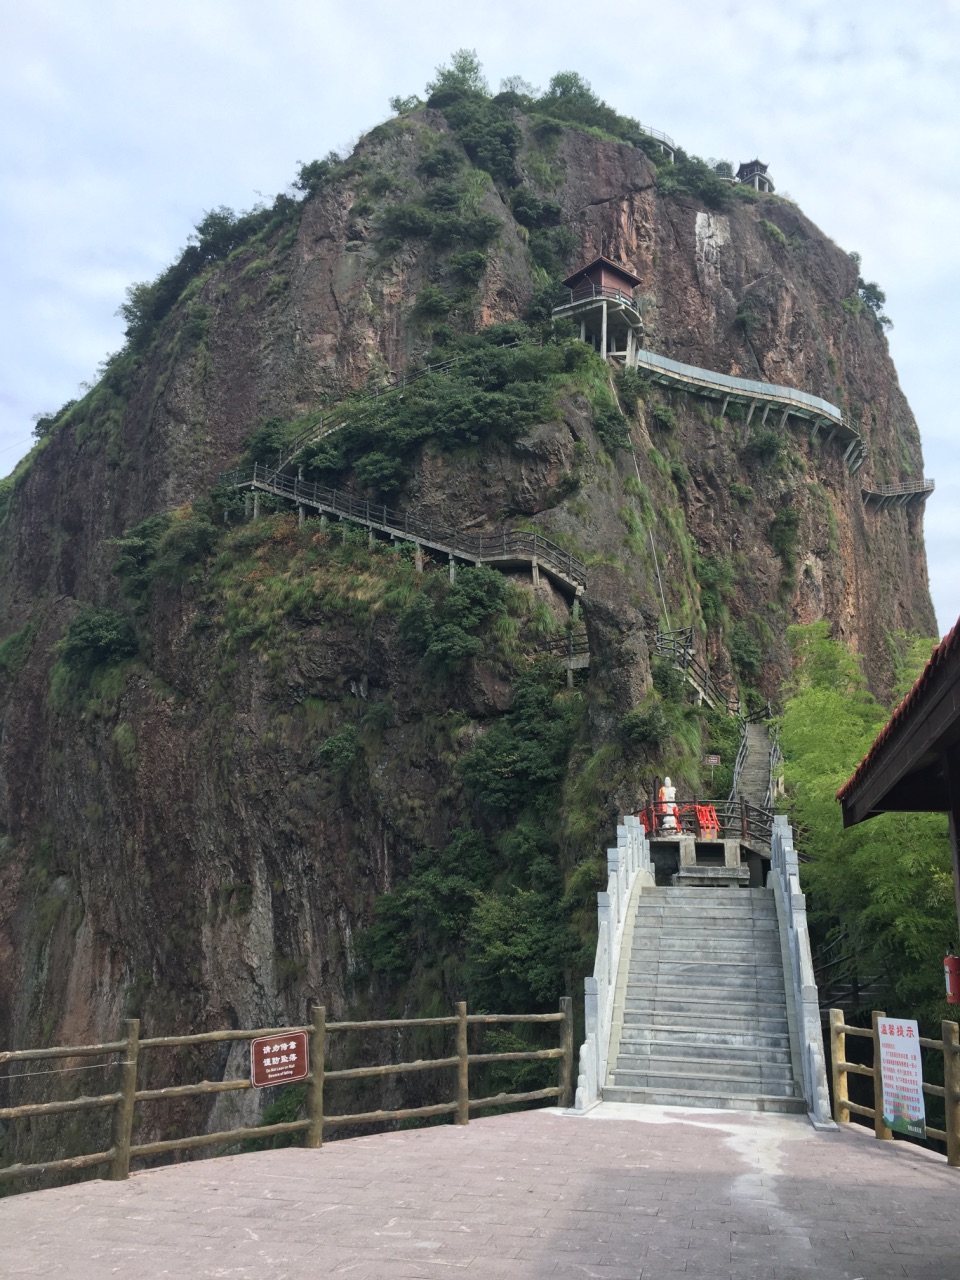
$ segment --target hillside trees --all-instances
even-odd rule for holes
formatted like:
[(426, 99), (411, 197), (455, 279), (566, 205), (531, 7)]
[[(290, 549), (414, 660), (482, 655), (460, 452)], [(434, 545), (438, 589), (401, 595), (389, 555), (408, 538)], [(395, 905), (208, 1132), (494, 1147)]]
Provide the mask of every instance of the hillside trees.
[(796, 662), (793, 690), (785, 706), (782, 730), (786, 780), (801, 850), (811, 858), (801, 871), (822, 936), (840, 940), (849, 968), (863, 976), (879, 975), (888, 986), (888, 1011), (927, 1018), (934, 1026), (944, 1014), (941, 959), (948, 945), (956, 940), (956, 923), (946, 818), (937, 814), (887, 814), (845, 831), (836, 793), (864, 757), (888, 713), (868, 692), (857, 659), (829, 636), (829, 623), (789, 628), (788, 637)]

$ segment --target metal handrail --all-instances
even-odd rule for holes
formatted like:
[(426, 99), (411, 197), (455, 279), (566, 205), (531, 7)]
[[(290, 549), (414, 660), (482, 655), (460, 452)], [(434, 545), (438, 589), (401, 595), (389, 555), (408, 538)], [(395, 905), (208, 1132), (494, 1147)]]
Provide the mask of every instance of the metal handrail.
[(674, 140), (667, 134), (657, 129), (639, 124), (641, 132), (650, 137), (667, 145), (673, 150), (677, 149)]
[(585, 282), (567, 290), (570, 301), (553, 310), (560, 310), (564, 307), (596, 298), (609, 299), (622, 302), (636, 309), (635, 291), (627, 291), (611, 286), (598, 285), (592, 282)]
[(461, 559), (484, 563), (516, 558), (534, 561), (542, 568), (576, 587), (586, 586), (586, 565), (570, 552), (537, 531), (530, 533), (502, 528), (498, 533), (476, 534), (441, 528), (352, 493), (311, 482), (256, 464), (252, 471), (238, 470), (221, 474), (220, 482), (230, 487), (260, 489), (423, 545)]
[(657, 634), (653, 649), (657, 655), (669, 658), (677, 669), (681, 671), (698, 690), (709, 704), (730, 714), (738, 714), (740, 706), (739, 699), (728, 694), (722, 690), (708, 669), (695, 655), (684, 631), (659, 632)]
[(879, 484), (871, 486), (862, 485), (862, 492), (869, 496), (878, 496), (882, 497), (908, 495), (916, 493), (929, 493), (935, 490), (935, 481), (931, 478), (924, 477), (923, 479), (899, 483)]
[(665, 374), (682, 381), (706, 384), (726, 392), (742, 393), (771, 400), (778, 400), (814, 413), (839, 426), (843, 426), (852, 431), (844, 421), (841, 409), (822, 398), (798, 389), (725, 374), (680, 362), (647, 350), (638, 350), (636, 356), (637, 366)]
[(721, 838), (741, 839), (745, 842), (770, 847), (774, 813), (770, 809), (752, 804), (742, 799), (721, 801), (696, 797), (683, 798), (679, 797), (668, 806), (662, 802), (652, 801), (641, 811), (646, 817), (651, 839), (664, 838), (673, 838), (675, 832), (667, 831), (653, 822), (675, 805), (678, 809), (699, 807), (712, 809), (717, 816)]

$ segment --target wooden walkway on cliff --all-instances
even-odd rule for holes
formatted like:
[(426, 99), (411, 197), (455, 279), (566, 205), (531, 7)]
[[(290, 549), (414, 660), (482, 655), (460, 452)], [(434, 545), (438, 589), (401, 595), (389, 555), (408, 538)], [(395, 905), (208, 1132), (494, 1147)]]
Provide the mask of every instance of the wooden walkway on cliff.
[(393, 539), (404, 540), (448, 558), (452, 565), (459, 561), (476, 565), (485, 564), (502, 569), (528, 567), (536, 581), (542, 571), (560, 587), (578, 597), (586, 586), (586, 566), (570, 552), (537, 531), (529, 532), (503, 528), (491, 533), (476, 533), (442, 528), (343, 490), (301, 480), (258, 463), (253, 469), (221, 474), (220, 481), (228, 486), (265, 492), (290, 500), (299, 506), (348, 520)]

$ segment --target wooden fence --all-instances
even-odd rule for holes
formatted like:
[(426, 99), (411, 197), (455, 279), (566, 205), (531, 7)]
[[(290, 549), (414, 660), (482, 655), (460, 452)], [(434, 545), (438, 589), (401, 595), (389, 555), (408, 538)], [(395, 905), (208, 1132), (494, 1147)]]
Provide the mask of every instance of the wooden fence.
[[(457, 1003), (455, 1015), (433, 1018), (327, 1022), (325, 1007), (315, 1005), (310, 1026), (221, 1031), (189, 1035), (139, 1038), (139, 1019), (126, 1020), (124, 1038), (102, 1044), (0, 1052), (0, 1067), (6, 1063), (119, 1055), (120, 1090), (99, 1096), (0, 1108), (0, 1122), (105, 1108), (113, 1109), (112, 1147), (104, 1151), (33, 1164), (16, 1164), (0, 1169), (0, 1182), (40, 1174), (108, 1165), (110, 1179), (127, 1179), (132, 1158), (303, 1131), (307, 1148), (321, 1148), (325, 1127), (452, 1115), (457, 1124), (468, 1124), (471, 1110), (553, 1099), (566, 1108), (573, 1103), (573, 1044), (572, 999), (563, 997), (558, 1013), (518, 1015), (468, 1015), (466, 1003)], [(156, 1089), (137, 1089), (138, 1062), (141, 1052), (158, 1048), (192, 1046), (284, 1036), (304, 1031), (309, 1037), (311, 1070), (307, 1080), (306, 1119), (137, 1144), (133, 1142), (135, 1105), (253, 1088), (249, 1078), (213, 1081)], [(456, 1067), (456, 1090), (452, 1100), (429, 1106), (336, 1115), (324, 1114), (325, 1082), (390, 1076)], [(324, 1070), (328, 1038), (335, 1033), (447, 1026), (455, 1031), (454, 1053), (443, 1058), (332, 1070)], [(550, 1060), (559, 1061), (558, 1085), (525, 1092), (470, 1098), (469, 1067), (492, 1062)], [(505, 1023), (559, 1023), (560, 1041), (558, 1048), (496, 1053), (469, 1053), (468, 1027)]]
[[(850, 1122), (851, 1112), (873, 1120), (875, 1136), (882, 1140), (891, 1140), (894, 1134), (884, 1121), (882, 1102), (883, 1092), (879, 1030), (880, 1020), (888, 1016), (882, 1011), (872, 1011), (872, 1029), (855, 1027), (845, 1024), (842, 1010), (830, 1009), (830, 1022), (834, 1119), (838, 1124)], [(943, 1053), (944, 1087), (923, 1081), (923, 1093), (944, 1099), (945, 1130), (925, 1126), (925, 1136), (946, 1143), (948, 1164), (960, 1168), (960, 1028), (956, 1022), (946, 1019), (942, 1023), (942, 1040), (919, 1037), (919, 1047)], [(873, 1080), (874, 1106), (870, 1107), (850, 1101), (848, 1094), (848, 1074), (853, 1074)], [(846, 1058), (846, 1039), (847, 1035), (870, 1040), (873, 1046), (873, 1062), (871, 1066), (848, 1062)]]

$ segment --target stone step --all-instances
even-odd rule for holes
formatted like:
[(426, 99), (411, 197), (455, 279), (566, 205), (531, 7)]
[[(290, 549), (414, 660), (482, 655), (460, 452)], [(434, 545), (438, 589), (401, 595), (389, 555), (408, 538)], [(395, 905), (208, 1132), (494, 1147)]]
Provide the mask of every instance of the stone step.
[(732, 1080), (739, 1079), (761, 1080), (769, 1082), (781, 1082), (792, 1087), (793, 1073), (791, 1063), (764, 1062), (760, 1064), (752, 1061), (726, 1058), (692, 1057), (679, 1052), (652, 1057), (632, 1054), (618, 1055), (616, 1069), (618, 1073), (629, 1072), (652, 1073), (658, 1075), (688, 1074), (706, 1079), (721, 1078)]
[(747, 939), (705, 936), (696, 944), (686, 939), (659, 938), (637, 941), (636, 936), (630, 955), (630, 960), (639, 963), (654, 959), (660, 962), (688, 963), (698, 959), (731, 963), (760, 965), (764, 962), (780, 959), (780, 949), (769, 940), (751, 941)]
[(674, 912), (667, 909), (652, 908), (644, 911), (638, 910), (634, 918), (634, 927), (681, 932), (691, 930), (716, 932), (725, 929), (734, 929), (775, 931), (777, 927), (776, 916), (759, 915), (753, 912), (726, 912), (713, 911), (700, 913), (693, 911)]
[(711, 1028), (696, 1030), (662, 1027), (625, 1027), (620, 1042), (620, 1053), (663, 1052), (689, 1053), (695, 1056), (724, 1057), (727, 1051), (752, 1055), (771, 1055), (774, 1061), (789, 1061), (789, 1036), (782, 1033), (759, 1033), (747, 1030), (730, 1032)]
[(624, 1025), (644, 1025), (646, 1019), (669, 1018), (673, 1026), (682, 1020), (695, 1027), (709, 1026), (728, 1026), (732, 1029), (754, 1025), (761, 1031), (777, 1031), (788, 1025), (785, 1004), (752, 1000), (730, 1000), (721, 1004), (660, 995), (654, 998), (633, 998), (628, 993), (625, 1003), (623, 1018)]
[(644, 1105), (700, 1107), (704, 1109), (769, 1112), (781, 1114), (806, 1114), (806, 1106), (802, 1099), (755, 1093), (731, 1092), (699, 1089), (686, 1091), (670, 1088), (638, 1088), (613, 1085), (605, 1085), (602, 1090), (602, 1100)]
[(618, 1066), (611, 1074), (611, 1084), (632, 1088), (665, 1088), (693, 1091), (703, 1090), (737, 1094), (762, 1094), (787, 1098), (798, 1097), (792, 1075), (788, 1078), (756, 1072), (740, 1072), (732, 1069), (733, 1064), (723, 1064), (731, 1068), (726, 1072), (707, 1072), (700, 1069), (701, 1065), (678, 1062), (669, 1066), (653, 1064), (649, 1070), (632, 1070)]
[(646, 960), (640, 961), (631, 960), (627, 972), (628, 983), (652, 984), (658, 981), (664, 985), (678, 986), (707, 993), (730, 988), (734, 989), (749, 988), (760, 992), (772, 989), (782, 995), (783, 989), (782, 975), (778, 975), (776, 967), (769, 963), (758, 971), (757, 966), (729, 961), (718, 961), (715, 965), (692, 962)]
[[(788, 1078), (793, 1076), (789, 1049), (773, 1049), (759, 1045), (685, 1044), (654, 1040), (647, 1044), (621, 1041), (617, 1058), (617, 1069), (642, 1070), (659, 1069), (664, 1062), (685, 1062), (691, 1071), (696, 1071), (700, 1062), (723, 1063), (750, 1068), (749, 1074), (764, 1076), (770, 1073), (767, 1068), (784, 1069)], [(779, 1079), (779, 1070), (773, 1070), (773, 1075)]]
[(695, 925), (682, 929), (661, 929), (649, 928), (644, 925), (634, 925), (634, 948), (649, 946), (666, 946), (674, 948), (724, 945), (754, 947), (768, 947), (772, 950), (780, 950), (780, 941), (776, 929), (752, 929), (747, 927), (707, 929), (699, 928)]

